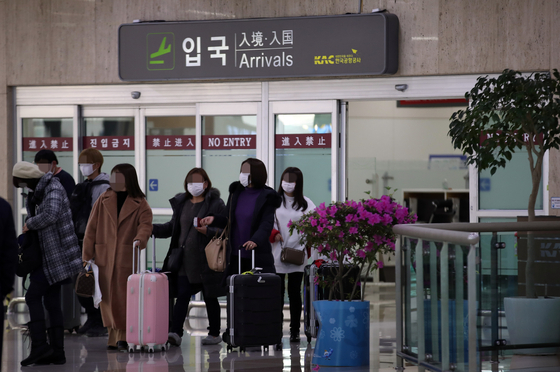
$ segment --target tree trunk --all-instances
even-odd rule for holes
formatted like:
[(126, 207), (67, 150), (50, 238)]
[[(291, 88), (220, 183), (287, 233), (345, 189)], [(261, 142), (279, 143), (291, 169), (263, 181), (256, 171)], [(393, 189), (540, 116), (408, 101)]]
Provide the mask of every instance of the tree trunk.
[[(536, 248), (534, 232), (528, 230), (527, 235), (527, 255), (525, 279), (526, 285), (526, 298), (536, 298), (537, 296), (535, 286), (534, 269), (534, 265), (536, 253)], [(535, 207), (541, 180), (542, 168), (542, 162), (544, 155), (544, 151), (542, 156), (540, 153), (535, 164), (534, 169), (531, 163), (532, 189), (528, 204), (528, 221), (530, 222), (535, 221)]]

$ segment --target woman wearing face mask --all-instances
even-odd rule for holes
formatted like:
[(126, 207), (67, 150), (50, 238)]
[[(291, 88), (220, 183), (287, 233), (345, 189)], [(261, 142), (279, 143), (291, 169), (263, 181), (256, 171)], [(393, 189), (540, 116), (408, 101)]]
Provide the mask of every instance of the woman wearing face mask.
[(295, 231), (291, 236), (287, 223), (298, 221), (302, 215), (312, 210), (316, 207), (312, 201), (303, 195), (303, 175), (300, 169), (295, 167), (287, 167), (281, 177), (281, 184), (278, 191), (282, 198), (282, 204), (276, 211), (274, 228), (270, 237), (272, 243), (274, 243), (272, 249), (275, 262), (276, 271), (282, 280), (282, 296), (284, 296), (285, 288), (285, 277), (288, 276), (288, 294), (290, 306), (290, 342), (300, 342), (300, 323), (302, 304), (301, 284), (303, 279), (304, 267), (309, 259), (307, 252), (304, 260), (304, 264), (298, 265), (282, 262), (280, 258), (282, 246), (288, 247), (304, 251), (306, 251), (305, 246), (300, 243), (301, 235)]
[(170, 271), (169, 258), (172, 250), (179, 247), (182, 251), (182, 262), (177, 271), (170, 273), (170, 298), (177, 297), (172, 313), (171, 326), (168, 340), (171, 345), (180, 346), (183, 334), (183, 326), (187, 313), (188, 306), (191, 296), (202, 291), (209, 319), (208, 336), (201, 341), (204, 346), (221, 343), (220, 332), (220, 306), (217, 297), (226, 295), (226, 288), (221, 285), (223, 274), (215, 272), (209, 269), (205, 253), (205, 247), (215, 235), (221, 233), (221, 229), (205, 226), (194, 226), (194, 220), (200, 220), (210, 214), (221, 214), (224, 208), (224, 204), (217, 189), (212, 188), (212, 184), (205, 170), (201, 168), (193, 168), (186, 176), (184, 185), (186, 192), (177, 195), (169, 201), (173, 210), (172, 220), (164, 224), (154, 224), (153, 229), (153, 235), (157, 238), (171, 238), (170, 248), (164, 262), (163, 271)]
[(138, 183), (137, 174), (133, 166), (129, 164), (118, 164), (112, 169), (110, 179), (110, 188), (98, 198), (93, 207), (84, 237), (82, 259), (86, 261), (93, 259), (99, 268), (99, 283), (102, 295), (100, 306), (104, 326), (107, 327), (109, 335), (107, 349), (112, 350), (126, 350), (126, 289), (128, 276), (132, 274), (133, 245), (144, 249), (152, 231), (152, 212)]
[(280, 206), (281, 200), (280, 195), (273, 189), (265, 185), (267, 178), (267, 171), (263, 162), (254, 158), (249, 158), (242, 163), (239, 181), (232, 183), (229, 188), (229, 197), (226, 207), (221, 215), (207, 217), (201, 221), (202, 225), (216, 226), (224, 229), (228, 222), (228, 218), (231, 216), (228, 245), (228, 265), (226, 269), (226, 276), (238, 272), (238, 260), (241, 260), (241, 272), (247, 271), (252, 268), (251, 257), (251, 250), (255, 250), (255, 266), (262, 268), (264, 273), (275, 273), (274, 260), (269, 239), (274, 221), (274, 211)]

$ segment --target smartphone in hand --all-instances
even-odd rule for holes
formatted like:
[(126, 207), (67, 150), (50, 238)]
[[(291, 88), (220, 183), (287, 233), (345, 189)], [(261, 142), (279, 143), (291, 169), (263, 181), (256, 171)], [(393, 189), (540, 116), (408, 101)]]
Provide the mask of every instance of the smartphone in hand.
[(194, 227), (198, 227), (198, 218), (196, 217), (194, 217), (193, 221), (193, 225)]

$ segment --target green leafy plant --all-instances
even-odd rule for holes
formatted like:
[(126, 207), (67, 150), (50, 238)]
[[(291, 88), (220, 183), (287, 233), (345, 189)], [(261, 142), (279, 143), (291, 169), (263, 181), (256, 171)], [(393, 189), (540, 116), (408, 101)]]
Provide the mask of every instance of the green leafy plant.
[[(525, 148), (528, 156), (532, 185), (528, 201), (528, 221), (535, 221), (535, 206), (542, 176), (542, 166), (545, 152), (550, 149), (558, 149), (560, 144), (560, 127), (558, 121), (560, 114), (560, 74), (555, 68), (552, 73), (536, 73), (525, 75), (518, 71), (506, 69), (497, 78), (479, 77), (473, 89), (465, 94), (465, 98), (471, 102), (467, 109), (455, 112), (451, 117), (449, 134), (455, 148), (460, 148), (467, 157), (467, 163), (476, 165), (479, 170), (490, 169), (491, 175), (510, 161), (514, 152)], [(536, 297), (533, 267), (535, 256), (535, 244), (533, 234), (528, 233), (528, 252), (526, 278), (526, 295), (531, 298)]]
[[(296, 230), (302, 235), (302, 243), (310, 245), (316, 248), (320, 254), (339, 264), (333, 274), (328, 276), (322, 285), (329, 288), (329, 300), (333, 300), (333, 295), (337, 292), (341, 299), (354, 299), (358, 290), (358, 280), (354, 280), (350, 294), (344, 284), (351, 271), (345, 268), (344, 263), (348, 262), (359, 266), (359, 272), (369, 275), (374, 268), (381, 267), (382, 263), (377, 261), (377, 253), (394, 252), (396, 238), (392, 227), (396, 224), (415, 223), (416, 216), (409, 213), (408, 209), (397, 203), (389, 196), (384, 195), (379, 199), (363, 199), (359, 201), (334, 202), (329, 205), (322, 204), (314, 210), (304, 215), (296, 222), (289, 221), (290, 233)], [(362, 302), (364, 292), (362, 287)]]

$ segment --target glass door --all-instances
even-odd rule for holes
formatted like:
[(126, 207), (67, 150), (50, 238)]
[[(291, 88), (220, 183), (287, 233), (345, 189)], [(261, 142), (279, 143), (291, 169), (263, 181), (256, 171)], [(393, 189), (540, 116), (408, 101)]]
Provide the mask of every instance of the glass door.
[(259, 141), (259, 124), (258, 126), (260, 103), (233, 103), (231, 104), (199, 104), (199, 111), (201, 126), (201, 165), (208, 174), (214, 187), (220, 191), (222, 199), (227, 202), (229, 185), (238, 179), (241, 163), (249, 157), (260, 158), (266, 163), (260, 156), (257, 145)]
[[(162, 224), (171, 220), (172, 212), (169, 200), (179, 193), (185, 192), (184, 183), (187, 172), (197, 165), (196, 128), (196, 109), (193, 105), (184, 107), (148, 108), (140, 110), (141, 121), (145, 125), (140, 125), (139, 130), (144, 138), (143, 145), (145, 150), (141, 155), (141, 163), (146, 164), (141, 173), (145, 174), (143, 188), (144, 186), (148, 202), (152, 209), (154, 224)], [(169, 247), (171, 238), (156, 240), (156, 267), (161, 268)], [(147, 247), (148, 267), (151, 267), (152, 247), (151, 241)]]
[(345, 192), (341, 166), (344, 162), (337, 151), (340, 145), (339, 135), (339, 118), (337, 101), (306, 101), (288, 102), (270, 102), (269, 119), (269, 168), (274, 170), (274, 178), (269, 180), (272, 187), (278, 190), (281, 175), (287, 167), (298, 167), (304, 175), (304, 195), (308, 197), (317, 205), (321, 203), (329, 203), (334, 200), (343, 200)]

